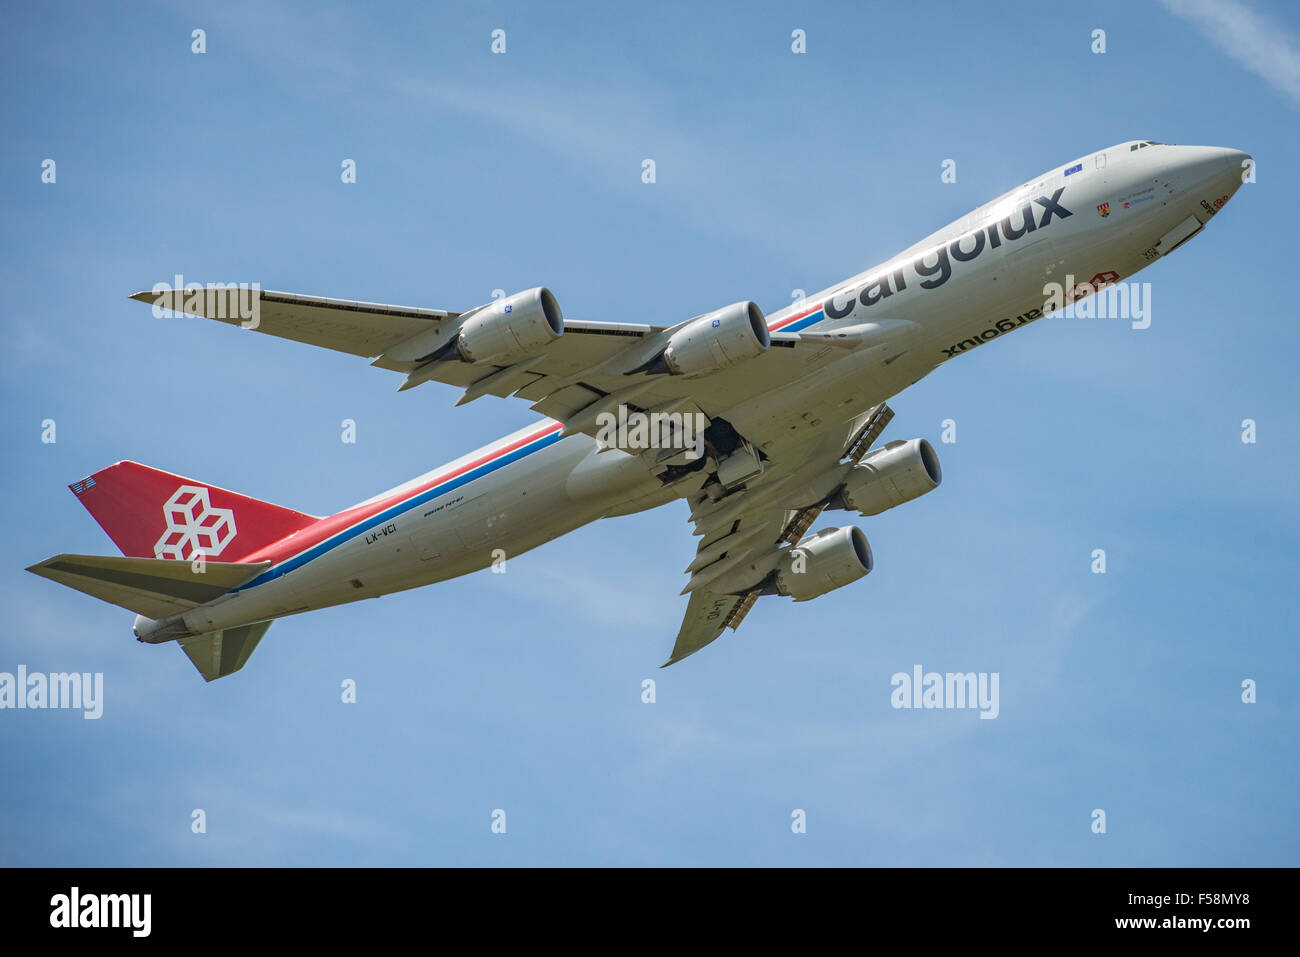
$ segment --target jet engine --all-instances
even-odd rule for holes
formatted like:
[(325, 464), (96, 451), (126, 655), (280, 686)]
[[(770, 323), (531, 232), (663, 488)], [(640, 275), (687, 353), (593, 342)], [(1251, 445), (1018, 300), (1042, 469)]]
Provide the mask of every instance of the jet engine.
[(499, 363), (512, 361), (536, 351), (557, 339), (564, 332), (564, 318), (553, 294), (545, 287), (537, 287), (499, 300), (474, 313), (462, 324), (454, 341), (456, 352), (463, 361), (475, 363)]
[(766, 318), (755, 303), (747, 301), (734, 304), (694, 319), (672, 334), (662, 356), (663, 369), (675, 375), (690, 376), (711, 373), (762, 353), (771, 344)]
[(776, 570), (773, 587), (777, 594), (791, 597), (796, 601), (810, 600), (863, 577), (871, 571), (873, 564), (872, 553), (864, 533), (854, 525), (841, 528), (828, 528), (806, 537), (786, 552)]
[(941, 471), (937, 456), (929, 442), (920, 438), (907, 441), (894, 441), (869, 454), (851, 470), (842, 487), (827, 507), (855, 510), (865, 516), (876, 515), (895, 506), (912, 500), (938, 487), (941, 481)]

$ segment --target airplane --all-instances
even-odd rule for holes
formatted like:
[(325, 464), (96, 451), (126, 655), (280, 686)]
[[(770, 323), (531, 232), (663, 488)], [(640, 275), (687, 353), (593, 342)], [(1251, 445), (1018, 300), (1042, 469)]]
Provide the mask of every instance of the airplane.
[(875, 444), (893, 415), (887, 401), (949, 361), (1138, 272), (1195, 237), (1250, 176), (1252, 158), (1239, 150), (1130, 141), (1070, 161), (1011, 190), (872, 268), (768, 316), (747, 299), (668, 326), (619, 321), (566, 319), (549, 289), (536, 287), (459, 313), (214, 285), (158, 286), (130, 297), (174, 313), (201, 316), (361, 357), (403, 376), (402, 390), (433, 380), (463, 389), (457, 405), (488, 395), (522, 398), (546, 418), (335, 515), (314, 516), (139, 464), (121, 461), (69, 486), (120, 550), (122, 557), (61, 554), (27, 569), (138, 614), (133, 629), (141, 643), (178, 642), (207, 682), (240, 670), (274, 619), (410, 589), (480, 570), (604, 517), (634, 513), (685, 498), (698, 542), (683, 592), (691, 597), (666, 666), (693, 654), (741, 622), (762, 595), (808, 601), (867, 576), (875, 561), (864, 533), (854, 525), (811, 530), (825, 509), (872, 516), (926, 494), (942, 482), (938, 456), (925, 438)]

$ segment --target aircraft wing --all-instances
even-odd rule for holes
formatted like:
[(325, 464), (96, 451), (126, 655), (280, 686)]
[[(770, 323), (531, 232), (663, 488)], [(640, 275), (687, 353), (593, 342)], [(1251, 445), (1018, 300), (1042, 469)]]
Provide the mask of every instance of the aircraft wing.
[(744, 597), (732, 595), (718, 595), (705, 590), (698, 590), (691, 594), (686, 613), (669, 659), (660, 667), (667, 667), (685, 658), (717, 639), (736, 617)]
[(134, 293), (130, 298), (166, 310), (200, 316), (253, 329), (258, 332), (364, 357), (379, 356), (388, 347), (443, 322), (456, 319), (459, 314), (440, 310), (333, 299), (280, 292), (226, 287), (191, 291), (167, 289)]
[(701, 495), (692, 500), (693, 533), (701, 538), (695, 557), (685, 570), (691, 577), (683, 591), (692, 594), (666, 668), (719, 638), (726, 628), (737, 629), (764, 590), (787, 548), (796, 544), (809, 532), (831, 494), (839, 487), (845, 474), (863, 458), (895, 414), (882, 402), (853, 423), (848, 436), (830, 436), (819, 447), (784, 457), (798, 464), (788, 468), (770, 468), (743, 489), (714, 502)]
[(900, 343), (915, 324), (888, 320), (827, 332), (771, 332), (771, 348), (747, 361), (703, 378), (649, 373), (644, 367), (663, 351), (669, 336), (685, 322), (671, 327), (629, 322), (565, 320), (563, 334), (517, 361), (474, 363), (439, 357), (462, 323), (492, 303), (462, 313), (228, 287), (188, 291), (166, 289), (135, 293), (130, 298), (162, 308), (243, 326), (268, 334), (373, 359), (372, 365), (406, 374), (401, 389), (436, 380), (463, 389), (457, 405), (488, 395), (516, 396), (530, 402), (533, 409), (565, 424), (565, 433), (582, 432), (595, 435), (599, 414), (624, 406), (648, 411), (693, 408), (714, 415), (779, 385), (811, 375), (849, 349), (869, 348), (879, 352), (882, 365), (897, 359)]
[[(457, 312), (317, 297), (290, 293), (227, 287), (210, 289), (140, 291), (129, 297), (161, 309), (208, 318), (286, 339), (374, 359), (373, 365), (408, 374), (404, 389), (433, 379), (469, 389), (462, 402), (487, 394), (506, 396), (528, 384), (536, 394), (540, 380), (554, 387), (585, 369), (597, 366), (633, 342), (662, 328), (629, 323), (566, 321), (564, 335), (523, 362), (508, 366), (447, 362), (421, 363), (438, 340), (450, 338), (459, 322), (479, 311)], [(587, 393), (575, 390), (567, 393), (570, 403), (557, 402), (556, 407), (567, 407)], [(540, 389), (548, 396), (555, 388)]]

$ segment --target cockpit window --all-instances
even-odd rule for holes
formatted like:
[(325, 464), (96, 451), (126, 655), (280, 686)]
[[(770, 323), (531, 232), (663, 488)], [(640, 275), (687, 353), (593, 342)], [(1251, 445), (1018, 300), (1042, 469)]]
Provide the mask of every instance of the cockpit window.
[(1131, 144), (1130, 151), (1135, 151), (1141, 148), (1157, 145), (1164, 145), (1155, 141), (1141, 141), (1143, 142)]

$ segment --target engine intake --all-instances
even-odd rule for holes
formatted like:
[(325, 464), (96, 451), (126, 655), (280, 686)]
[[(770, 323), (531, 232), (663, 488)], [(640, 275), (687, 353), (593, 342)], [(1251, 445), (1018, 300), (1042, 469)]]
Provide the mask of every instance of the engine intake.
[(691, 376), (712, 373), (762, 353), (771, 343), (766, 319), (757, 305), (749, 300), (728, 306), (693, 320), (672, 334), (661, 358), (667, 371), (675, 375)]
[(873, 566), (872, 552), (863, 532), (854, 525), (841, 528), (827, 528), (803, 539), (792, 548), (788, 549), (776, 571), (773, 586), (777, 594), (792, 597), (796, 602), (809, 600), (856, 581), (869, 573)]
[(938, 487), (942, 474), (937, 455), (927, 440), (918, 438), (907, 441), (894, 441), (869, 454), (851, 470), (842, 488), (829, 503), (828, 507), (855, 510), (865, 516), (877, 515), (892, 507), (912, 500)]
[(509, 362), (532, 353), (556, 340), (564, 332), (564, 318), (553, 294), (545, 287), (537, 287), (499, 300), (486, 306), (465, 320), (454, 341), (456, 352), (463, 361), (474, 363)]

